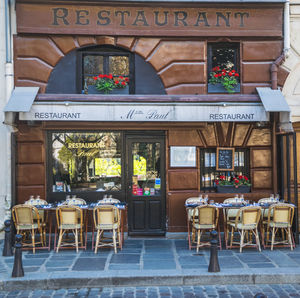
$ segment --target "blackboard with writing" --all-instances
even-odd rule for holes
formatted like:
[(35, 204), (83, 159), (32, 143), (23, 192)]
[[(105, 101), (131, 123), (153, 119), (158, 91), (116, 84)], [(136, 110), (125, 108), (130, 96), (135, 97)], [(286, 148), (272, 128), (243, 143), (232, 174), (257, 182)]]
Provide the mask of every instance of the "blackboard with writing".
[(225, 171), (233, 171), (234, 169), (234, 148), (217, 148), (217, 159), (216, 170)]

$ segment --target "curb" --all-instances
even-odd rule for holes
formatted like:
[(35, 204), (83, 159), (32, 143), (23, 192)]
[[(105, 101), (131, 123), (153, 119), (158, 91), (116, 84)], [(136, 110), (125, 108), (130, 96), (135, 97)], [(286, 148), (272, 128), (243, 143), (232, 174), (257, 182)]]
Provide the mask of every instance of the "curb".
[(89, 272), (75, 272), (67, 275), (64, 273), (53, 273), (42, 276), (40, 274), (35, 277), (29, 279), (25, 277), (19, 278), (11, 278), (5, 279), (0, 282), (0, 290), (5, 291), (21, 290), (46, 289), (74, 288), (115, 287), (164, 286), (184, 286), (207, 285), (252, 284), (300, 284), (300, 272), (295, 273), (291, 272), (272, 273), (255, 273), (231, 272), (227, 271), (228, 272), (210, 273), (204, 272), (200, 274), (192, 273), (181, 274), (159, 273), (155, 271), (137, 275), (129, 272), (127, 275), (117, 273), (112, 276), (104, 276), (99, 271), (92, 274)]

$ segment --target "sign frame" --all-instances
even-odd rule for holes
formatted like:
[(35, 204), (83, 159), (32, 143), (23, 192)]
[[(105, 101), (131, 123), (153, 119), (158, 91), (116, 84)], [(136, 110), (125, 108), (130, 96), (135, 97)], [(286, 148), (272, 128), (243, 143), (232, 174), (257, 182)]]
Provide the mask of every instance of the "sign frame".
[[(170, 167), (196, 167), (196, 146), (171, 146), (170, 149)], [(189, 157), (191, 158), (186, 158)]]
[[(234, 171), (234, 167), (235, 153), (235, 148), (233, 147), (217, 147), (216, 154), (216, 170), (219, 171)], [(229, 168), (224, 168), (220, 167), (219, 162), (219, 155), (223, 150), (223, 152), (226, 151), (231, 152), (231, 167)]]

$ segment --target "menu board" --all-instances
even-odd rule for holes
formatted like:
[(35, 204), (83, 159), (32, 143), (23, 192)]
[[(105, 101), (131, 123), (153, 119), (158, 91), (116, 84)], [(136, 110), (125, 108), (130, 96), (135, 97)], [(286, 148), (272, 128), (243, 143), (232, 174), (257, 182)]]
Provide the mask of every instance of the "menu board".
[(217, 148), (217, 157), (216, 170), (223, 171), (233, 171), (234, 169), (234, 157), (235, 155), (234, 148)]

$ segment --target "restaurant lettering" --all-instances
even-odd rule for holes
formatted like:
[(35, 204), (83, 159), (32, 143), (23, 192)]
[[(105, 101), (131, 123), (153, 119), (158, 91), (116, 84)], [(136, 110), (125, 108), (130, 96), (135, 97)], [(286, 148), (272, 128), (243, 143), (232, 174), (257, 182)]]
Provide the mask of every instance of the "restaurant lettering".
[(253, 120), (254, 118), (254, 113), (248, 114), (242, 114), (238, 113), (234, 114), (219, 114), (215, 113), (217, 114), (210, 114), (209, 117), (210, 120), (245, 120)]
[(130, 10), (106, 9), (92, 10), (70, 9), (62, 7), (60, 8), (52, 8), (52, 25), (57, 26), (67, 26), (74, 25), (85, 26), (89, 25), (98, 26), (106, 26), (110, 25), (148, 27), (153, 24), (158, 27), (171, 26), (179, 27), (180, 26), (187, 27), (189, 26), (198, 27), (202, 26), (208, 28), (212, 26), (219, 27), (231, 27), (232, 20), (235, 19), (238, 27), (245, 27), (247, 20), (250, 16), (250, 13), (246, 11), (239, 11), (235, 12), (227, 11), (223, 12), (217, 11), (213, 13), (209, 13), (205, 11), (199, 11), (191, 13), (185, 10), (177, 10), (170, 11), (166, 10), (162, 11), (152, 11), (138, 10), (134, 11)]
[(68, 143), (68, 148), (73, 149), (79, 149), (77, 148), (81, 149), (83, 148), (86, 149), (97, 148), (101, 148), (101, 143), (88, 143), (76, 142), (78, 143), (71, 142), (73, 143)]
[(46, 119), (57, 120), (64, 120), (80, 119), (80, 114), (82, 113), (67, 113), (43, 112), (39, 112), (41, 113), (36, 112), (34, 115), (35, 119), (48, 120)]

